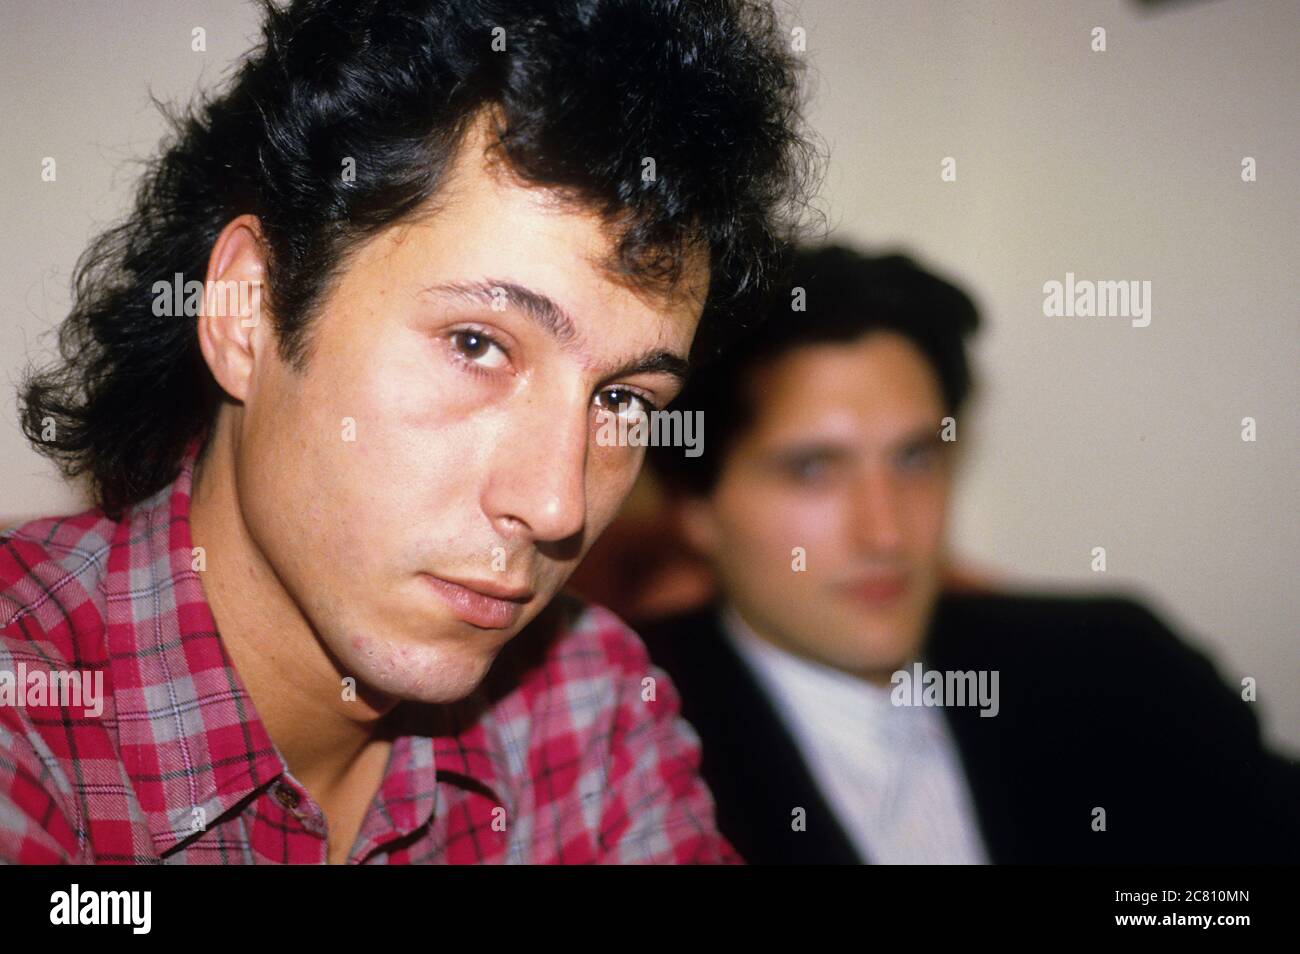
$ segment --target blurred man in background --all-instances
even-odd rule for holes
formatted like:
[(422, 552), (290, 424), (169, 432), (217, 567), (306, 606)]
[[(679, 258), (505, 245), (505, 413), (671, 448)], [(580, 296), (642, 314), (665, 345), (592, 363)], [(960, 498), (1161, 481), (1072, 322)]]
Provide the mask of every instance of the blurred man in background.
[(720, 828), (750, 862), (761, 863), (1187, 862), (1293, 860), (1300, 856), (1295, 808), (1300, 768), (1264, 750), (1253, 711), (1207, 662), (1137, 603), (1121, 598), (1053, 598), (952, 592), (945, 554), (945, 518), (954, 478), (961, 414), (971, 383), (964, 343), (980, 320), (968, 295), (901, 256), (874, 258), (834, 246), (792, 254), (790, 275), (765, 324), (688, 386), (673, 408), (705, 412), (705, 454), (693, 458), (672, 447), (652, 448), (652, 463), (675, 502), (685, 538), (712, 566), (719, 594), (710, 606), (642, 630), (653, 660), (668, 671), (703, 742), (703, 773), (717, 799)]

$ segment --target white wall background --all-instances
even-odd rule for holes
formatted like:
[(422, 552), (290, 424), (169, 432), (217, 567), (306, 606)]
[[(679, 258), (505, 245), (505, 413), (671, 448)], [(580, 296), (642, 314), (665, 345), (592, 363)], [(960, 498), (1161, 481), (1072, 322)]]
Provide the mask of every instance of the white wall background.
[[(1297, 370), (1300, 366), (1297, 162), (1300, 158), (1299, 2), (1204, 0), (1148, 10), (1130, 0), (977, 2), (793, 0), (784, 7), (790, 25), (804, 27), (815, 94), (811, 119), (832, 150), (823, 201), (838, 235), (872, 247), (901, 246), (969, 287), (984, 308), (986, 327), (974, 352), (983, 389), (960, 433), (970, 459), (954, 513), (956, 548), (975, 563), (1030, 586), (1139, 590), (1191, 641), (1211, 653), (1227, 679), (1257, 678), (1260, 712), (1273, 743), (1300, 753), (1299, 559)], [(162, 126), (145, 93), (176, 101), (217, 81), (256, 33), (255, 9), (239, 2), (6, 0), (0, 10), (0, 213), (1, 364), (6, 388), (0, 425), (0, 521), (70, 510), (80, 501), (21, 440), (12, 393), (25, 357), (46, 355), (69, 300), (67, 276), (89, 237), (125, 211), (136, 159), (152, 151)], [(1152, 325), (1137, 329), (1121, 318), (1044, 318), (1042, 284), (1069, 271), (1081, 278), (1152, 281)], [(1246, 155), (1258, 160), (1258, 182), (1242, 183), (1239, 164)], [(44, 156), (58, 159), (58, 182), (39, 181)], [(957, 182), (940, 181), (940, 161), (950, 155), (957, 161)], [(1106, 547), (1108, 572), (1090, 571), (1092, 547)], [(1107, 52), (1091, 52), (1091, 29), (1107, 29)], [(1239, 437), (1245, 415), (1259, 422), (1255, 444)], [(191, 52), (191, 29), (206, 29), (207, 53)]]

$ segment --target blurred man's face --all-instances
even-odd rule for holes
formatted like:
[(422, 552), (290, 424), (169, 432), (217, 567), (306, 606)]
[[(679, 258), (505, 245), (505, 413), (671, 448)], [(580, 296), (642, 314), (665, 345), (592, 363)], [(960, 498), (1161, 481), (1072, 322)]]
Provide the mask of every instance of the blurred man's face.
[(803, 656), (881, 682), (919, 649), (938, 589), (953, 447), (938, 436), (945, 412), (937, 375), (922, 354), (901, 335), (875, 331), (850, 344), (810, 345), (785, 354), (754, 374), (749, 393), (757, 403), (754, 423), (729, 453), (712, 497), (687, 505), (687, 530), (716, 566), (725, 595), (750, 626), (767, 639)]
[(483, 138), (470, 137), (432, 216), (382, 233), (351, 258), (310, 331), (312, 348), (303, 374), (279, 361), (269, 320), (254, 331), (251, 367), (234, 421), (240, 506), (249, 535), (342, 673), (389, 696), (439, 702), (460, 698), (477, 686), (500, 649), (545, 607), (623, 502), (642, 464), (643, 448), (598, 445), (595, 436), (605, 413), (636, 414), (668, 403), (676, 394), (707, 289), (707, 264), (697, 259), (677, 292), (660, 296), (635, 292), (604, 270), (614, 245), (600, 218), (517, 183), (482, 159)]

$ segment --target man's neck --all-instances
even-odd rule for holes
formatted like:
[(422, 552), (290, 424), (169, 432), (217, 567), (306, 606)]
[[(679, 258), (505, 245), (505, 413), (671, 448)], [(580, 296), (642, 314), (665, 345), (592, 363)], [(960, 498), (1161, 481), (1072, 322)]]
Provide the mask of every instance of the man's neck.
[(893, 674), (898, 667), (887, 669), (848, 669), (811, 654), (795, 643), (779, 637), (765, 627), (753, 623), (748, 615), (733, 603), (722, 603), (721, 611), (724, 624), (742, 636), (747, 636), (792, 657), (817, 666), (833, 669), (852, 677), (878, 690), (891, 688)]
[(353, 766), (376, 763), (375, 747), (386, 745), (377, 730), (394, 702), (368, 699), (360, 688), (355, 701), (344, 701), (341, 672), (249, 533), (239, 505), (234, 442), (220, 423), (200, 463), (196, 463), (191, 493), (190, 522), (192, 545), (204, 549), (206, 568), (200, 577), (221, 638), (272, 740), (296, 778), (321, 802), (348, 785)]

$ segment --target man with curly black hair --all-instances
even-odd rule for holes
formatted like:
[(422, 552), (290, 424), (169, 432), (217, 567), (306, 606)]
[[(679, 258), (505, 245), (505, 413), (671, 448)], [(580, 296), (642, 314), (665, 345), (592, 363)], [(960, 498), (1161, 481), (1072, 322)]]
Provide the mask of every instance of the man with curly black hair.
[(282, 9), (266, 2), (264, 38), (223, 91), (184, 114), (139, 189), (132, 215), (97, 241), (80, 264), (73, 311), (60, 330), (61, 362), (29, 373), (19, 397), (25, 429), (37, 447), (94, 490), (95, 510), (25, 523), (0, 539), (0, 671), (18, 673), (0, 710), (0, 862), (731, 862), (738, 856), (715, 829), (711, 797), (698, 776), (698, 743), (671, 684), (616, 616), (556, 595), (631, 488), (643, 451), (594, 439), (601, 422), (662, 408), (678, 393), (692, 357), (713, 349), (768, 284), (777, 249), (804, 205), (818, 159), (801, 127), (796, 64), (769, 8), (746, 0), (524, 2), (299, 0)]

